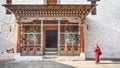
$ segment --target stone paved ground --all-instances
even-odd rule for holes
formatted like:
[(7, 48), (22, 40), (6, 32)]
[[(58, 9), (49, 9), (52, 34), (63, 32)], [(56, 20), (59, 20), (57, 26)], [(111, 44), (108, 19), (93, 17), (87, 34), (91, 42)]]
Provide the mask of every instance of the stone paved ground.
[(2, 61), (0, 63), (0, 68), (120, 68), (120, 61), (101, 61), (100, 64), (95, 64), (94, 61), (44, 61), (30, 62), (8, 62), (4, 61), (6, 62)]

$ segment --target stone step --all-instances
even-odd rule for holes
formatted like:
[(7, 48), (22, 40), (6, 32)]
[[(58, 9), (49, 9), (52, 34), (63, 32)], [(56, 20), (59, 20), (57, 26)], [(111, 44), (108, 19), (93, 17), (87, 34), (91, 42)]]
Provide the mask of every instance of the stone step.
[(45, 51), (44, 54), (47, 55), (57, 55), (59, 53), (56, 51)]
[(43, 59), (57, 59), (59, 57), (56, 55), (45, 55), (44, 54)]
[(57, 51), (57, 48), (45, 48), (45, 51)]

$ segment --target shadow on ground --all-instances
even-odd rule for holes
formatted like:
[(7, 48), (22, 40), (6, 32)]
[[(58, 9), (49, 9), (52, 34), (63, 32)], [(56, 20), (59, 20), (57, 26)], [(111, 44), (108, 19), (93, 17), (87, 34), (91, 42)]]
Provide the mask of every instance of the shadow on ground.
[(120, 61), (119, 63), (107, 62), (104, 63), (104, 62), (98, 64), (120, 64)]
[(111, 60), (108, 62), (109, 61), (100, 62), (100, 64), (120, 64), (120, 60), (115, 61), (117, 60)]
[(59, 63), (52, 61), (40, 61), (38, 62), (0, 62), (0, 68), (76, 68), (68, 65), (67, 65)]

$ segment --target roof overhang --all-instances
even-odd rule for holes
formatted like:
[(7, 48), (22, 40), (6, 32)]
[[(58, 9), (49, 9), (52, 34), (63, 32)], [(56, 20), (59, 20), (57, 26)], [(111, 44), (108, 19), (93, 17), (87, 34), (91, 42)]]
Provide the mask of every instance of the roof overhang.
[(85, 18), (92, 10), (93, 9), (97, 6), (95, 5), (3, 5), (8, 11), (12, 13), (17, 17), (17, 16), (24, 17), (76, 17)]

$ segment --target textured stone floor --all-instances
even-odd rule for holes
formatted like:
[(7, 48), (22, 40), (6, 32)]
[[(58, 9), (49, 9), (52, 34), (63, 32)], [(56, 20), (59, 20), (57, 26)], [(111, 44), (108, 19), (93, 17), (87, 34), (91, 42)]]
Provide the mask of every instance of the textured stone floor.
[(9, 61), (11, 62), (7, 61), (0, 61), (0, 68), (119, 68), (120, 66), (120, 61), (101, 61), (100, 64), (95, 64), (94, 61), (43, 61), (29, 62), (28, 61), (26, 62), (22, 61), (24, 62), (13, 62)]
[(51, 61), (40, 61), (38, 62), (1, 62), (0, 64), (0, 68), (74, 68), (74, 67), (67, 65), (55, 62)]

